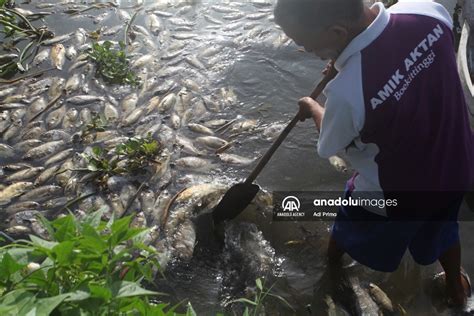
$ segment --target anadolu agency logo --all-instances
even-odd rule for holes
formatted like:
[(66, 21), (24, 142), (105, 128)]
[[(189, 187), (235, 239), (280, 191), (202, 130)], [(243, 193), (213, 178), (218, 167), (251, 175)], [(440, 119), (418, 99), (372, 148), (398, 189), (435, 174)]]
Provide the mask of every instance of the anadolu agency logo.
[(295, 211), (298, 212), (301, 204), (298, 198), (294, 196), (288, 196), (284, 198), (282, 202), (282, 207), (283, 211), (287, 211), (291, 212)]
[(287, 196), (282, 200), (281, 207), (282, 207), (282, 211), (281, 212), (277, 212), (277, 217), (304, 217), (306, 213), (298, 211), (300, 210), (301, 204), (298, 198), (294, 196)]

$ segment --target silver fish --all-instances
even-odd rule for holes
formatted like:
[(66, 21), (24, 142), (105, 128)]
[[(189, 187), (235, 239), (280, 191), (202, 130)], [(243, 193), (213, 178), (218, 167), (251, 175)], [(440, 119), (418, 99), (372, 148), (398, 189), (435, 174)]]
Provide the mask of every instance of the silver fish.
[(71, 156), (75, 149), (69, 148), (52, 156), (45, 161), (44, 164), (44, 165), (48, 167), (48, 166), (53, 165), (64, 160), (70, 156)]
[(48, 182), (59, 170), (61, 166), (62, 165), (56, 165), (48, 168), (39, 174), (34, 183), (35, 187), (36, 186), (42, 185)]
[(38, 53), (33, 60), (33, 64), (37, 66), (44, 62), (50, 55), (50, 50), (48, 49), (44, 49)]
[(28, 210), (37, 209), (40, 207), (40, 204), (36, 202), (32, 201), (26, 201), (22, 202), (18, 202), (14, 204), (9, 205), (5, 210), (6, 214), (11, 215), (19, 212)]
[(74, 46), (72, 45), (71, 45), (66, 48), (65, 55), (68, 60), (72, 60), (76, 58), (77, 54), (77, 52)]
[(252, 164), (255, 160), (255, 159), (243, 157), (238, 155), (233, 154), (221, 153), (223, 154), (219, 154), (218, 156), (223, 162), (233, 164), (240, 165), (244, 166)]
[(385, 311), (392, 313), (394, 312), (394, 307), (392, 302), (385, 292), (382, 290), (376, 285), (372, 283), (369, 283), (369, 292), (372, 297), (377, 304)]
[(347, 172), (348, 168), (348, 167), (345, 161), (341, 158), (335, 155), (328, 158), (328, 159), (330, 163), (337, 171), (342, 172)]
[(217, 149), (228, 144), (229, 143), (225, 140), (214, 136), (201, 136), (203, 137), (198, 137), (196, 138), (196, 142), (202, 145), (204, 145), (213, 149)]
[(0, 191), (0, 205), (4, 205), (10, 202), (10, 200), (22, 194), (27, 191), (33, 187), (33, 183), (29, 182), (18, 182), (10, 185), (6, 187)]
[(209, 128), (203, 125), (195, 123), (190, 123), (187, 125), (189, 129), (197, 133), (199, 133), (207, 135), (214, 135), (214, 132)]
[(27, 160), (28, 159), (40, 159), (48, 156), (55, 153), (56, 152), (64, 146), (65, 142), (61, 140), (59, 141), (54, 141), (46, 143), (34, 148), (30, 149), (23, 157), (23, 159)]
[(42, 167), (33, 167), (35, 168), (30, 168), (15, 172), (4, 179), (8, 182), (23, 181), (35, 177), (45, 169)]
[(43, 202), (59, 194), (63, 191), (63, 188), (59, 186), (55, 185), (44, 185), (46, 186), (41, 186), (28, 191), (19, 198), (20, 201), (24, 201), (33, 200), (38, 202), (39, 203)]
[(72, 33), (68, 33), (70, 34), (66, 34), (52, 38), (53, 39), (46, 40), (41, 43), (43, 45), (49, 46), (50, 45), (56, 44), (56, 43), (68, 41), (71, 37)]
[(161, 22), (159, 18), (155, 15), (153, 14), (149, 14), (148, 16), (147, 25), (150, 31), (153, 35), (158, 36), (160, 32), (161, 32), (163, 27)]
[(112, 122), (116, 121), (119, 117), (119, 113), (116, 107), (112, 104), (108, 102), (107, 102), (104, 107), (104, 115), (107, 120)]
[(99, 101), (103, 101), (106, 99), (105, 98), (101, 96), (87, 95), (77, 95), (79, 96), (74, 96), (67, 99), (66, 102), (76, 105), (84, 105)]
[(182, 168), (191, 169), (208, 170), (212, 168), (215, 168), (215, 166), (211, 164), (209, 160), (197, 157), (194, 157), (190, 156), (188, 157), (183, 157), (176, 160), (176, 164), (177, 166)]

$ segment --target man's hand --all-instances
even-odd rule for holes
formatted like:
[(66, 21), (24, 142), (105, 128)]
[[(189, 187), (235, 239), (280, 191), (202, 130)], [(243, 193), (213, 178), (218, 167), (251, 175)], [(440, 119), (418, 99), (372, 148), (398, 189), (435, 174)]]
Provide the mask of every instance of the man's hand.
[(304, 120), (309, 118), (313, 118), (318, 129), (319, 130), (321, 126), (322, 117), (324, 113), (324, 108), (316, 101), (309, 97), (303, 97), (298, 101), (299, 109), (298, 115), (300, 119), (300, 121), (304, 121)]

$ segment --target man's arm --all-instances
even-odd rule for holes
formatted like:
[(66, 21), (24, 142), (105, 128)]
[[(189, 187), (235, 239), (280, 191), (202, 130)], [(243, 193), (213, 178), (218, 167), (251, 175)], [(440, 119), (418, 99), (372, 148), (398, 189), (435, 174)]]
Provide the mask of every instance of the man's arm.
[(322, 119), (324, 115), (325, 110), (323, 106), (316, 101), (309, 97), (303, 97), (298, 101), (299, 107), (299, 111), (298, 115), (300, 116), (300, 121), (304, 121), (304, 120), (309, 118), (313, 118), (318, 131), (320, 132)]

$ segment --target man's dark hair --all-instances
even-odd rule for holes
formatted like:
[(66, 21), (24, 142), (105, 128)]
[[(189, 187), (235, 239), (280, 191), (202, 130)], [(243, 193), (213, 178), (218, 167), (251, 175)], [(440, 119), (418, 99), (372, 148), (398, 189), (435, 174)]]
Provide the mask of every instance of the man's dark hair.
[(298, 26), (310, 29), (316, 29), (330, 26), (338, 22), (354, 22), (359, 19), (363, 12), (363, 0), (279, 0), (274, 10), (275, 22), (282, 27), (291, 26)]

